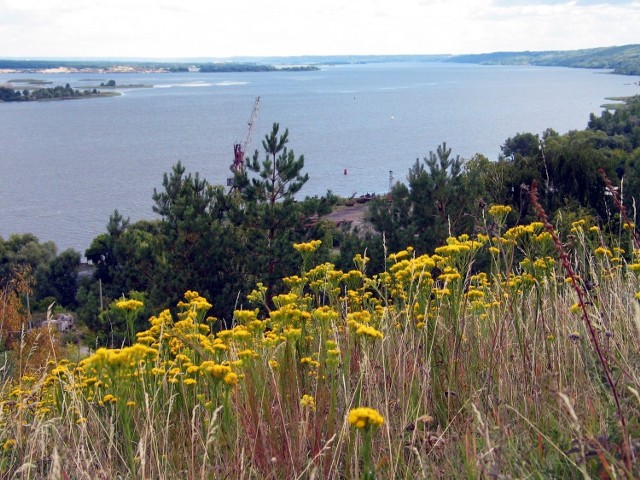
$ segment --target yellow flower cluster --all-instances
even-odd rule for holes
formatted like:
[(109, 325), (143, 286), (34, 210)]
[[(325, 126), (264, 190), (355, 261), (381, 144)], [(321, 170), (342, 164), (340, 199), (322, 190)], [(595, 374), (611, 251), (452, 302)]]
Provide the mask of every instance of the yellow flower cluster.
[(383, 333), (373, 327), (368, 325), (358, 324), (355, 331), (356, 335), (364, 336), (369, 337), (374, 339), (376, 338), (381, 339), (384, 337)]
[(304, 395), (303, 395), (300, 401), (300, 404), (303, 409), (308, 409), (314, 411), (315, 411), (316, 407), (315, 400), (313, 396), (306, 394)]
[(200, 296), (198, 292), (189, 290), (184, 295), (187, 302), (178, 302), (178, 307), (185, 308), (189, 310), (194, 310), (197, 312), (201, 312), (209, 310), (212, 306), (205, 298)]
[(488, 213), (492, 216), (497, 218), (505, 216), (513, 210), (510, 206), (495, 204), (497, 205), (493, 205), (489, 208)]
[(293, 244), (294, 249), (299, 252), (305, 254), (303, 253), (309, 254), (314, 252), (318, 250), (322, 243), (322, 240), (313, 240), (305, 243), (301, 243)]
[(610, 249), (606, 247), (600, 246), (594, 250), (595, 255), (601, 257), (605, 257), (611, 258), (613, 255)]
[(116, 308), (123, 310), (130, 311), (134, 311), (139, 309), (143, 307), (143, 302), (137, 300), (131, 299), (124, 299), (116, 302), (115, 304)]
[(348, 415), (348, 420), (349, 424), (361, 430), (381, 426), (384, 422), (384, 418), (379, 412), (374, 409), (366, 407), (360, 407), (351, 410)]

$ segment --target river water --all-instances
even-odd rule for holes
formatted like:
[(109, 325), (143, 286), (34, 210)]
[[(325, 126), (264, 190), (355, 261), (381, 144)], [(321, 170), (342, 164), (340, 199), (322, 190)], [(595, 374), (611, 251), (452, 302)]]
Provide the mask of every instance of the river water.
[(6, 238), (13, 233), (33, 232), (41, 241), (54, 240), (60, 249), (73, 248), (83, 253), (95, 236), (102, 232), (114, 208), (133, 221), (153, 217), (151, 195), (174, 164), (181, 160), (189, 172), (198, 172), (213, 184), (226, 184), (235, 143), (244, 140), (255, 97), (260, 96), (260, 107), (251, 149), (261, 148), (261, 140), (275, 121), (289, 130), (289, 148), (305, 158), (305, 170), (311, 176), (300, 195), (324, 194), (328, 189), (343, 196), (387, 191), (391, 170), (394, 180), (404, 180), (410, 165), (443, 142), (466, 159), (478, 152), (496, 160), (503, 141), (519, 132), (541, 133), (549, 126), (561, 133), (586, 127), (590, 112), (599, 113), (606, 97), (639, 94), (638, 78), (612, 75), (598, 71), (562, 68), (464, 65), (436, 63), (393, 63), (322, 67), (321, 71), (205, 74), (40, 74), (0, 75), (0, 84), (14, 78), (33, 78), (84, 89), (112, 79), (119, 85), (144, 84), (154, 88), (122, 89), (122, 96), (81, 100), (0, 104), (0, 236)]

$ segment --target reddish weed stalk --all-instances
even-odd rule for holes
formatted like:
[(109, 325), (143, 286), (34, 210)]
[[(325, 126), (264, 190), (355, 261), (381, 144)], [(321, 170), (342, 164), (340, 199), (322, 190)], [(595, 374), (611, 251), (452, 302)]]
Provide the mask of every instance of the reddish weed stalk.
[(624, 221), (627, 226), (631, 232), (634, 242), (634, 246), (636, 249), (640, 249), (640, 241), (635, 230), (634, 223), (630, 220), (622, 203), (619, 197), (619, 194), (617, 190), (613, 185), (603, 168), (599, 168), (598, 172), (602, 177), (608, 192), (609, 192), (617, 209), (619, 210)]
[[(597, 354), (600, 363), (603, 369), (607, 383), (611, 390), (622, 429), (623, 442), (622, 443), (622, 452), (625, 465), (629, 472), (632, 468), (631, 452), (628, 441), (627, 426), (627, 422), (622, 410), (618, 391), (612, 377), (608, 363), (603, 353), (598, 339), (597, 334), (587, 310), (585, 299), (586, 293), (578, 282), (578, 277), (569, 261), (569, 257), (553, 226), (550, 222), (543, 207), (539, 201), (537, 183), (534, 179), (532, 183), (530, 191), (530, 198), (539, 219), (543, 224), (545, 229), (551, 236), (562, 265), (566, 273), (571, 280), (571, 284), (577, 295), (579, 304), (582, 314), (582, 318), (587, 328), (592, 345)], [(605, 175), (605, 182), (608, 180)], [(625, 220), (628, 220), (625, 215)]]

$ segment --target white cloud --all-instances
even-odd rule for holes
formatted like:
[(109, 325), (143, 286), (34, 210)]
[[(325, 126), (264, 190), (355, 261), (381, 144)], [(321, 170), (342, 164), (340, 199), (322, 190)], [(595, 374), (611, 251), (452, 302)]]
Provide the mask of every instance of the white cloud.
[(640, 22), (640, 0), (616, 2), (608, 0), (371, 0), (365, 3), (340, 0), (238, 0), (223, 3), (204, 0), (64, 0), (0, 0), (0, 56), (123, 56), (168, 57), (253, 55), (438, 53), (473, 53), (503, 50), (571, 49), (638, 42), (636, 30)]

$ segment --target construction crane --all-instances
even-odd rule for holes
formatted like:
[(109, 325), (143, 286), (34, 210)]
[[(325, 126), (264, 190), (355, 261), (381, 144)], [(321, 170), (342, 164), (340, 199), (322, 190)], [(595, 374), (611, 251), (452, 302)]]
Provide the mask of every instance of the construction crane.
[(229, 169), (233, 172), (234, 176), (227, 179), (227, 185), (235, 189), (235, 175), (244, 172), (245, 154), (250, 146), (252, 137), (255, 127), (258, 112), (259, 108), (260, 98), (258, 95), (255, 100), (251, 116), (248, 123), (248, 130), (245, 139), (243, 143), (234, 143), (234, 160)]

